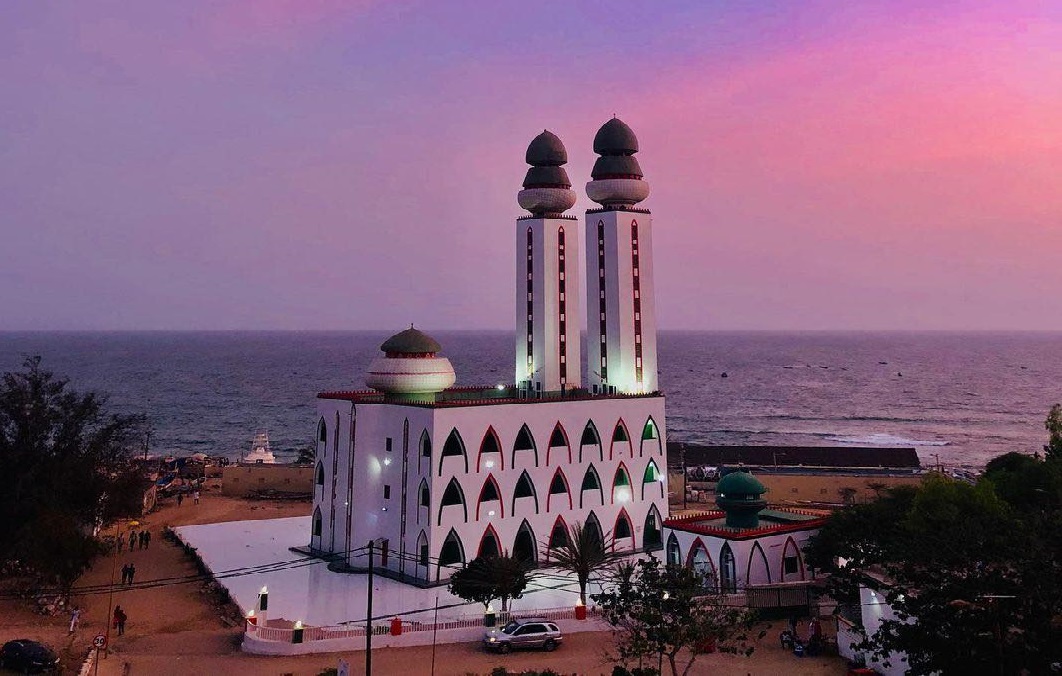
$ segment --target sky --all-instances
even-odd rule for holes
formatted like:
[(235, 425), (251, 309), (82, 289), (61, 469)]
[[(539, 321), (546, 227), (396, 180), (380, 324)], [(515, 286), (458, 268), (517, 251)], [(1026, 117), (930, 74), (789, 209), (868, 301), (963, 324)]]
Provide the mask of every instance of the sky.
[(409, 2), (402, 0), (162, 0), (67, 2), (8, 0), (0, 21), (0, 330), (103, 329), (399, 329), (412, 322), (429, 329), (509, 329), (513, 326), (516, 199), (528, 141), (546, 127), (566, 143), (578, 214), (595, 205), (585, 197), (595, 131), (615, 113), (637, 132), (654, 222), (657, 315), (661, 329), (736, 330), (1062, 330), (1062, 2), (1013, 0), (990, 2), (661, 1)]

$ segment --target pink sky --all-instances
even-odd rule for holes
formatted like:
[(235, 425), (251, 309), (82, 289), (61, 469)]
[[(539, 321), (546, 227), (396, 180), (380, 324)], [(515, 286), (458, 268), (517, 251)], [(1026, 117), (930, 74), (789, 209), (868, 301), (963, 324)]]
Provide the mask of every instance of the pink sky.
[[(593, 159), (591, 143), (596, 128), (615, 112), (633, 127), (643, 145), (639, 159), (653, 190), (658, 316), (662, 329), (1062, 329), (1062, 8), (1045, 3), (756, 3), (448, 4), (273, 0), (251, 4), (234, 1), (206, 3), (23, 3), (0, 19), (0, 74), (8, 92), (0, 103), (0, 184), (5, 246), (0, 247), (0, 329), (392, 329), (413, 321), (430, 328), (511, 328), (514, 218), (526, 143), (544, 127), (558, 133), (569, 149), (568, 173), (581, 196)], [(574, 214), (592, 205), (582, 195)]]

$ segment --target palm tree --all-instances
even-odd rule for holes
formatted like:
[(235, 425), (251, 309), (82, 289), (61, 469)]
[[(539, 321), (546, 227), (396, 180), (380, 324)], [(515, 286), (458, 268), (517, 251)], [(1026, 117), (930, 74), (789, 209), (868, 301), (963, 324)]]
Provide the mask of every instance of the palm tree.
[(607, 568), (618, 559), (626, 555), (605, 547), (604, 541), (612, 539), (610, 531), (603, 538), (598, 528), (586, 528), (582, 522), (577, 522), (569, 528), (566, 540), (548, 551), (554, 567), (575, 575), (579, 584), (581, 604), (586, 605), (586, 589), (591, 576)]

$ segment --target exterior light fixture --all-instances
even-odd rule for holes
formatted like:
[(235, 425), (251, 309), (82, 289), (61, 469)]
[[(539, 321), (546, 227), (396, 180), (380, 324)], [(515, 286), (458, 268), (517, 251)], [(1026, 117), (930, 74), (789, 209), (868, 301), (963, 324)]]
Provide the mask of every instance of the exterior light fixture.
[(492, 468), (494, 467), (494, 463), (492, 460), (488, 460), (487, 462), (486, 460), (485, 466), (488, 468)]
[(391, 464), (391, 458), (385, 458), (384, 461), (384, 465), (387, 466)]
[(495, 515), (495, 511), (494, 510), (490, 510), (488, 513), (488, 516), (493, 516)]
[(502, 384), (498, 384), (496, 387), (497, 390), (501, 391), (505, 389), (504, 385)]
[(386, 512), (388, 509), (385, 505), (383, 508), (382, 506), (382, 511)]

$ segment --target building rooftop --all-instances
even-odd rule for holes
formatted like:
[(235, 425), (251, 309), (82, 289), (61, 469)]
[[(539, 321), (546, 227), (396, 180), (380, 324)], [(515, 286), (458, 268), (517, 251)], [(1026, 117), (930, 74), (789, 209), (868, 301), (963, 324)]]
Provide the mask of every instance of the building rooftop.
[[(661, 391), (642, 394), (594, 394), (584, 389), (575, 389), (564, 392), (544, 392), (539, 396), (521, 396), (522, 392), (510, 384), (509, 386), (470, 386), (449, 388), (436, 394), (434, 401), (418, 401), (400, 402), (401, 405), (435, 408), (500, 405), (511, 404), (537, 404), (551, 402), (570, 401), (633, 399), (663, 397)], [(344, 400), (359, 403), (392, 403), (385, 400), (384, 394), (373, 390), (320, 391), (317, 396), (318, 399)]]
[(764, 509), (759, 512), (759, 525), (753, 528), (735, 528), (726, 525), (726, 511), (716, 510), (669, 518), (664, 521), (664, 526), (674, 529), (702, 535), (708, 535), (731, 540), (744, 540), (770, 535), (819, 528), (826, 523), (830, 513), (824, 510), (786, 509)]

